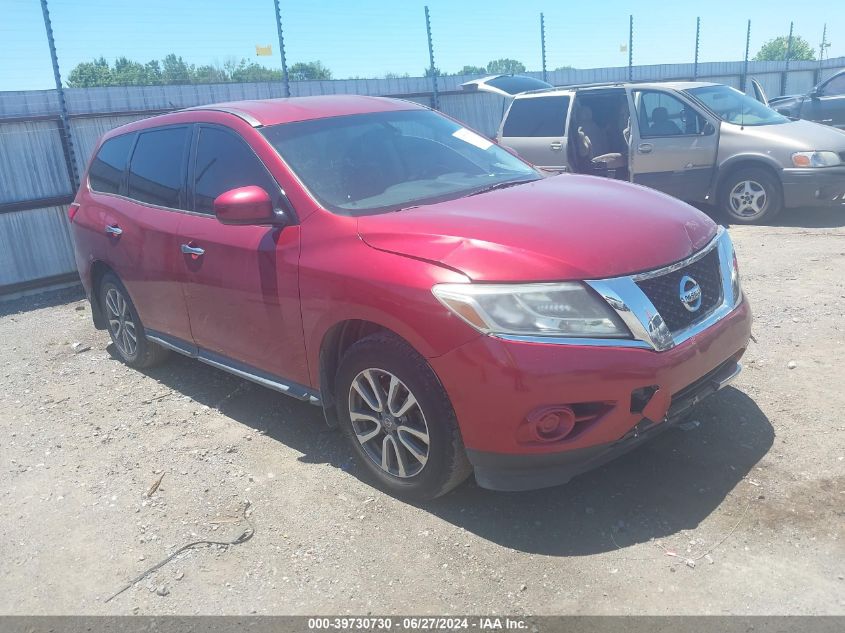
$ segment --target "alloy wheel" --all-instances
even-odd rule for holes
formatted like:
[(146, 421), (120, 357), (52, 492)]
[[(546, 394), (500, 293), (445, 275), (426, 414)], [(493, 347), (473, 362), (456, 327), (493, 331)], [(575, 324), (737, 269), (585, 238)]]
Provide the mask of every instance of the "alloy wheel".
[(401, 478), (409, 478), (419, 474), (425, 466), (429, 458), (430, 446), (429, 430), (422, 410), (416, 397), (400, 379), (391, 373), (382, 369), (370, 368), (359, 372), (351, 384), (348, 401), (353, 432), (368, 458), (386, 473)]
[(137, 336), (136, 327), (127, 301), (118, 288), (112, 287), (107, 289), (105, 300), (110, 331), (114, 342), (123, 356), (127, 358), (133, 358), (137, 352)]
[(765, 212), (768, 202), (768, 197), (767, 192), (764, 186), (758, 182), (753, 180), (744, 180), (737, 183), (730, 193), (729, 198), (730, 211), (734, 216), (746, 219), (750, 219), (759, 216)]

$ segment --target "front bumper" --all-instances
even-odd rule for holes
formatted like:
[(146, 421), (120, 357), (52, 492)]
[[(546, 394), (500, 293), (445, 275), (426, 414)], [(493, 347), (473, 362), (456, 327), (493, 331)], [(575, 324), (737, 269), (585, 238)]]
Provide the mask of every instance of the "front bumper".
[(784, 195), (784, 204), (787, 208), (804, 207), (816, 207), (845, 206), (845, 166), (840, 167), (808, 168), (792, 168), (784, 169), (781, 177)]
[[(499, 340), (486, 335), (429, 361), (446, 389), (455, 410), (469, 458), (480, 486), (502, 490), (523, 490), (557, 485), (630, 449), (668, 427), (683, 413), (683, 409), (709, 393), (717, 372), (730, 372), (744, 352), (750, 336), (751, 314), (746, 300), (714, 325), (667, 351), (618, 347), (567, 346)], [(525, 442), (518, 429), (537, 407), (578, 403), (602, 403), (602, 413), (570, 436), (555, 442)], [(643, 388), (656, 389), (643, 410), (633, 408), (632, 393)]]

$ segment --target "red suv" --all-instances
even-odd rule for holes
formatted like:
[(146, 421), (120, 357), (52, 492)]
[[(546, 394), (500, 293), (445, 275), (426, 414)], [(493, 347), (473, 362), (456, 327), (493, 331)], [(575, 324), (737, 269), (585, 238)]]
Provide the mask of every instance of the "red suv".
[(101, 140), (70, 211), (78, 268), (92, 306), (95, 326), (109, 330), (117, 354), (132, 367), (148, 367), (173, 350), (323, 408), (328, 425), (341, 427), (367, 469), (387, 490), (413, 498), (430, 498), (450, 490), (473, 472), (480, 486), (504, 491), (554, 486), (631, 448), (671, 425), (692, 405), (734, 378), (749, 337), (751, 315), (740, 288), (734, 251), (728, 234), (700, 212), (672, 198), (638, 186), (585, 176), (546, 177), (517, 157), (450, 118), (413, 103), (389, 99), (341, 96), (229, 103), (189, 109), (136, 122), (110, 131)]

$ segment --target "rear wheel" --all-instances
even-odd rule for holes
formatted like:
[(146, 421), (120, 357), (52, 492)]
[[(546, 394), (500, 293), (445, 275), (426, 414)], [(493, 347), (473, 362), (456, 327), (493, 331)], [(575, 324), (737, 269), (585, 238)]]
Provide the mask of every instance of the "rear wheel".
[(159, 363), (168, 356), (169, 351), (147, 339), (136, 310), (124, 286), (117, 276), (112, 273), (107, 273), (103, 276), (100, 286), (100, 304), (107, 323), (109, 333), (118, 355), (123, 362), (135, 368), (147, 368)]
[(454, 412), (445, 391), (427, 362), (406, 343), (394, 335), (378, 333), (358, 341), (347, 351), (338, 370), (336, 389), (341, 426), (363, 465), (381, 487), (403, 497), (420, 500), (434, 498), (447, 492), (462, 482), (472, 471), (467, 460)]
[(780, 184), (776, 177), (767, 170), (756, 167), (739, 168), (728, 176), (721, 189), (721, 196), (720, 205), (728, 220), (737, 224), (756, 224), (769, 221), (775, 217), (783, 208), (783, 197)]

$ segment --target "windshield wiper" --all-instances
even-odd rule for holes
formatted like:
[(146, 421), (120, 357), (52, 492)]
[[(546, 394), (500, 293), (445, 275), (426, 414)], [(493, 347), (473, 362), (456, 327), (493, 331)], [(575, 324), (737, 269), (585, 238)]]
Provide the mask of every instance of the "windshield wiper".
[(529, 178), (527, 179), (523, 179), (507, 181), (491, 184), (476, 190), (467, 195), (472, 196), (477, 195), (498, 189), (502, 189), (537, 181), (542, 179), (540, 178)]

